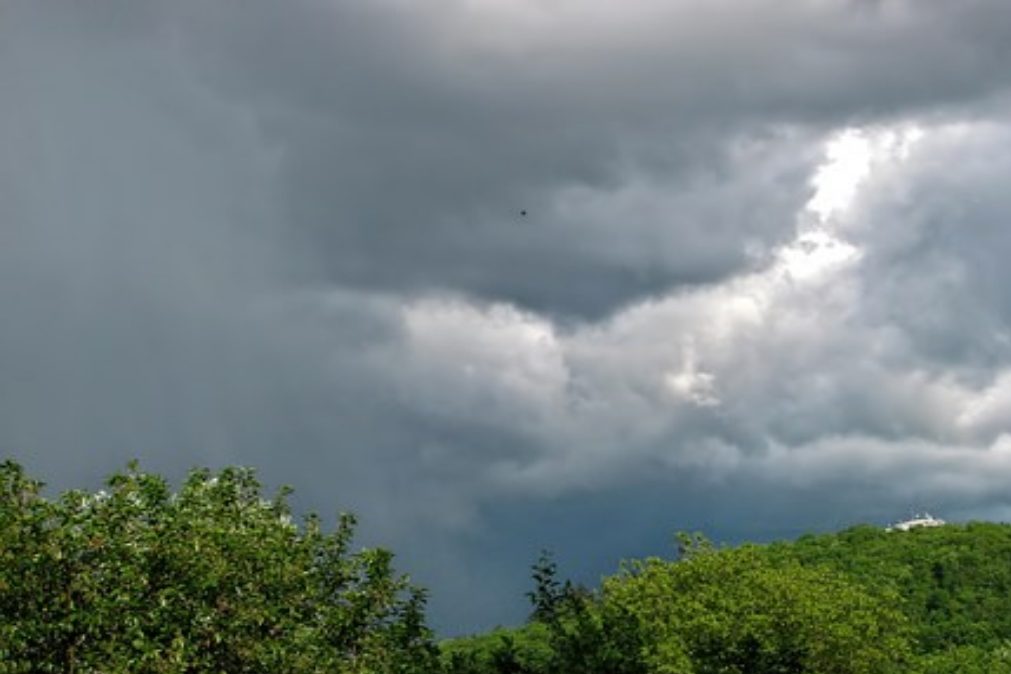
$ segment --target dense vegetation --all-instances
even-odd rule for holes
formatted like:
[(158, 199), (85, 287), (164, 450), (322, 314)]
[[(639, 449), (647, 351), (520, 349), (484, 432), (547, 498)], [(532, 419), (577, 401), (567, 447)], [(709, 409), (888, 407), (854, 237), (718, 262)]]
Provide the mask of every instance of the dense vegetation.
[(293, 523), (284, 491), (268, 501), (251, 470), (194, 471), (176, 492), (161, 478), (132, 468), (112, 477), (98, 494), (73, 491), (49, 500), (16, 463), (0, 463), (0, 672), (324, 673), (417, 674), (846, 674), (960, 674), (1011, 672), (1011, 526), (977, 523), (892, 533), (864, 525), (831, 535), (806, 536), (792, 543), (717, 548), (700, 536), (680, 536), (673, 559), (630, 560), (593, 590), (562, 581), (549, 554), (534, 564), (530, 617), (526, 625), (436, 644), (424, 620), (425, 594), (394, 571), (389, 551), (352, 548), (353, 519), (345, 515), (329, 534), (314, 515)]
[(671, 560), (654, 558), (628, 562), (593, 593), (557, 582), (550, 559), (535, 564), (534, 611), (527, 626), (449, 641), (442, 646), (444, 665), (455, 674), (722, 674), (809, 673), (826, 674), (909, 672), (924, 674), (974, 674), (1011, 672), (1011, 525), (972, 523), (894, 532), (862, 525), (836, 534), (803, 537), (796, 542), (718, 549), (699, 536), (679, 536), (679, 553)]
[(40, 483), (27, 477), (18, 465), (8, 462), (0, 465), (0, 672), (292, 673), (321, 672), (376, 674), (387, 672), (427, 674), (438, 668), (435, 648), (423, 621), (424, 595), (393, 572), (390, 553), (380, 550), (350, 551), (353, 520), (345, 515), (334, 533), (324, 534), (317, 518), (310, 515), (301, 527), (292, 523), (283, 492), (270, 501), (261, 498), (260, 486), (248, 469), (227, 469), (216, 475), (195, 470), (178, 492), (172, 493), (163, 479), (133, 469), (110, 478), (107, 490), (92, 494), (71, 491), (54, 501), (42, 497)]

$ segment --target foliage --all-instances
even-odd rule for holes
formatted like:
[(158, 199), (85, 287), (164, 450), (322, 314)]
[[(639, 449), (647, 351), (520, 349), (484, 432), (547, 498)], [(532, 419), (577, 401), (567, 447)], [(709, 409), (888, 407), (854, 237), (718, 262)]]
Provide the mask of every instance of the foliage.
[(646, 674), (646, 664), (642, 657), (643, 646), (642, 641), (643, 634), (633, 615), (624, 606), (606, 602), (597, 594), (587, 592), (568, 595), (547, 625), (553, 654), (547, 670), (550, 674), (596, 674), (604, 671), (610, 674)]
[(1006, 644), (993, 649), (988, 649), (977, 646), (958, 646), (924, 656), (920, 665), (922, 674), (998, 674), (1011, 672), (1011, 648)]
[(567, 582), (564, 586), (557, 578), (557, 565), (554, 561), (550, 552), (546, 550), (541, 553), (537, 561), (531, 568), (531, 576), (534, 583), (534, 589), (526, 594), (533, 607), (530, 620), (544, 622), (553, 619), (565, 600), (566, 594), (571, 591), (571, 584)]
[(499, 628), (484, 634), (448, 640), (440, 644), (444, 671), (449, 674), (539, 674), (548, 671), (553, 655), (548, 628), (543, 623), (533, 622), (518, 628)]
[(872, 595), (836, 571), (797, 564), (774, 562), (756, 545), (722, 551), (695, 546), (675, 562), (653, 558), (626, 564), (622, 573), (605, 581), (604, 604), (624, 607), (635, 617), (643, 634), (649, 671), (667, 674), (772, 673), (866, 674), (906, 671), (911, 660), (905, 618), (883, 598)]
[(560, 582), (557, 578), (557, 566), (546, 551), (532, 567), (533, 590), (527, 594), (533, 607), (530, 622), (523, 627), (511, 630), (499, 629), (489, 634), (454, 640), (443, 645), (444, 658), (449, 674), (594, 674), (600, 672), (611, 674), (646, 674), (645, 665), (641, 657), (640, 633), (630, 615), (622, 607), (603, 605), (598, 594), (568, 581)]
[(335, 532), (325, 534), (317, 517), (309, 516), (301, 527), (292, 522), (284, 490), (270, 501), (261, 498), (259, 483), (249, 469), (228, 468), (215, 475), (205, 470), (193, 471), (176, 494), (162, 478), (139, 471), (135, 465), (107, 480), (107, 489), (94, 494), (73, 490), (52, 501), (42, 497), (40, 482), (30, 479), (16, 463), (4, 462), (0, 472), (0, 672), (251, 672), (427, 673), (435, 670), (436, 653), (423, 617), (425, 595), (392, 570), (392, 554), (379, 548), (351, 552), (354, 518), (344, 514)]
[(973, 646), (988, 651), (1000, 648), (1011, 638), (1011, 526), (976, 522), (963, 525), (951, 524), (940, 527), (913, 529), (907, 532), (886, 531), (876, 527), (857, 526), (836, 534), (803, 537), (794, 543), (782, 543), (770, 547), (767, 553), (781, 559), (793, 559), (804, 565), (831, 566), (865, 587), (890, 589), (901, 597), (897, 604), (913, 624), (916, 650), (925, 654), (934, 654), (965, 646)]

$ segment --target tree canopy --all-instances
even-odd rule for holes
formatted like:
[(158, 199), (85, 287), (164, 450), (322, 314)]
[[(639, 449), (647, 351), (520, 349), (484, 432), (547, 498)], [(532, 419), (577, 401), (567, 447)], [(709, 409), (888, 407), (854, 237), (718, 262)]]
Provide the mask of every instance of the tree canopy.
[(251, 469), (229, 468), (217, 473), (195, 470), (176, 493), (161, 478), (132, 468), (109, 478), (106, 489), (95, 493), (69, 491), (56, 500), (43, 498), (40, 483), (27, 477), (19, 465), (6, 461), (0, 469), (0, 672), (253, 672), (430, 673), (436, 665), (435, 649), (424, 621), (425, 594), (392, 570), (392, 554), (382, 549), (351, 550), (354, 518), (344, 515), (333, 533), (324, 533), (318, 517), (308, 516), (300, 527), (292, 521), (284, 491), (267, 501)]
[(450, 641), (442, 648), (456, 659), (454, 674), (593, 674), (748, 674), (859, 673), (977, 674), (1011, 671), (1011, 525), (971, 523), (895, 533), (863, 524), (835, 534), (805, 536), (794, 542), (720, 548), (699, 535), (678, 535), (678, 553), (671, 559), (628, 560), (617, 573), (604, 579), (597, 591), (565, 592), (554, 562), (534, 564), (531, 622), (519, 628)]

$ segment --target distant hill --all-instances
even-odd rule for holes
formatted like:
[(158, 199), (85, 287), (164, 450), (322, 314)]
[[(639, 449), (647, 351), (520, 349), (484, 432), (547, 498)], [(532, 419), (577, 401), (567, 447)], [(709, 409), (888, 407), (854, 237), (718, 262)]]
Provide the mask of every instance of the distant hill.
[(795, 541), (720, 549), (699, 536), (681, 535), (681, 554), (674, 559), (631, 560), (594, 590), (579, 589), (555, 580), (553, 564), (535, 566), (534, 615), (526, 626), (446, 642), (441, 646), (447, 670), (456, 674), (719, 674), (856, 673), (985, 674), (1011, 672), (1011, 525), (975, 522), (895, 530), (862, 524), (834, 534), (804, 536)]
[(792, 543), (777, 543), (768, 547), (768, 555), (795, 559), (805, 565), (827, 565), (840, 571), (866, 587), (893, 587), (901, 599), (900, 607), (915, 627), (917, 649), (932, 652), (965, 645), (996, 647), (1011, 638), (1011, 525), (974, 522), (900, 531), (887, 531), (871, 526), (857, 526), (835, 534), (805, 536)]

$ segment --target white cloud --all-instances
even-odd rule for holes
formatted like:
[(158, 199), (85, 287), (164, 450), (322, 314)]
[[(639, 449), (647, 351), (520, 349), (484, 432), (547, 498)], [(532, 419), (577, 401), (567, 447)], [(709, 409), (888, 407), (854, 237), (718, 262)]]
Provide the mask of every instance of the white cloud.
[(836, 214), (843, 213), (853, 200), (861, 182), (867, 178), (870, 172), (873, 154), (871, 142), (866, 133), (858, 129), (845, 129), (827, 142), (825, 151), (826, 157), (824, 162), (817, 170), (811, 181), (815, 191), (806, 208), (816, 214), (820, 222), (824, 223)]
[(557, 411), (568, 382), (567, 366), (552, 324), (544, 319), (504, 304), (478, 306), (461, 300), (427, 299), (405, 305), (403, 312), (405, 335), (405, 380), (411, 382), (410, 395), (417, 396), (417, 404), (435, 414), (474, 419), (489, 419), (502, 424), (539, 425)]
[[(905, 174), (915, 180), (925, 150), (912, 145), (929, 132), (906, 124), (858, 133), (849, 129), (827, 141), (825, 163), (816, 169), (817, 195), (797, 212), (797, 238), (783, 246), (764, 269), (691, 290), (680, 290), (628, 308), (602, 322), (557, 329), (548, 318), (502, 306), (482, 307), (459, 298), (451, 302), (421, 301), (405, 311), (414, 360), (429, 364), (414, 374), (439, 381), (437, 400), (446, 412), (517, 426), (539, 450), (519, 462), (495, 463), (488, 473), (501, 488), (549, 492), (630, 479), (657, 461), (673, 474), (688, 470), (717, 476), (759, 474), (773, 482), (778, 474), (797, 487), (843, 478), (884, 485), (900, 477), (917, 455), (915, 485), (923, 493), (971, 495), (971, 481), (979, 477), (981, 493), (987, 491), (983, 473), (1005, 470), (1001, 440), (1011, 369), (983, 390), (948, 371), (918, 367), (905, 358), (908, 337), (899, 326), (870, 320), (862, 311), (873, 288), (864, 277), (863, 249), (842, 239), (855, 218), (869, 217), (862, 191), (876, 189), (879, 179), (890, 185)], [(524, 414), (484, 414), (489, 400), (505, 410), (525, 410)], [(955, 478), (936, 477), (958, 461), (966, 462)]]
[(682, 363), (680, 368), (667, 374), (665, 379), (668, 386), (674, 395), (701, 407), (718, 406), (720, 402), (716, 389), (715, 375), (699, 369), (694, 341), (690, 336), (684, 340), (682, 351)]

